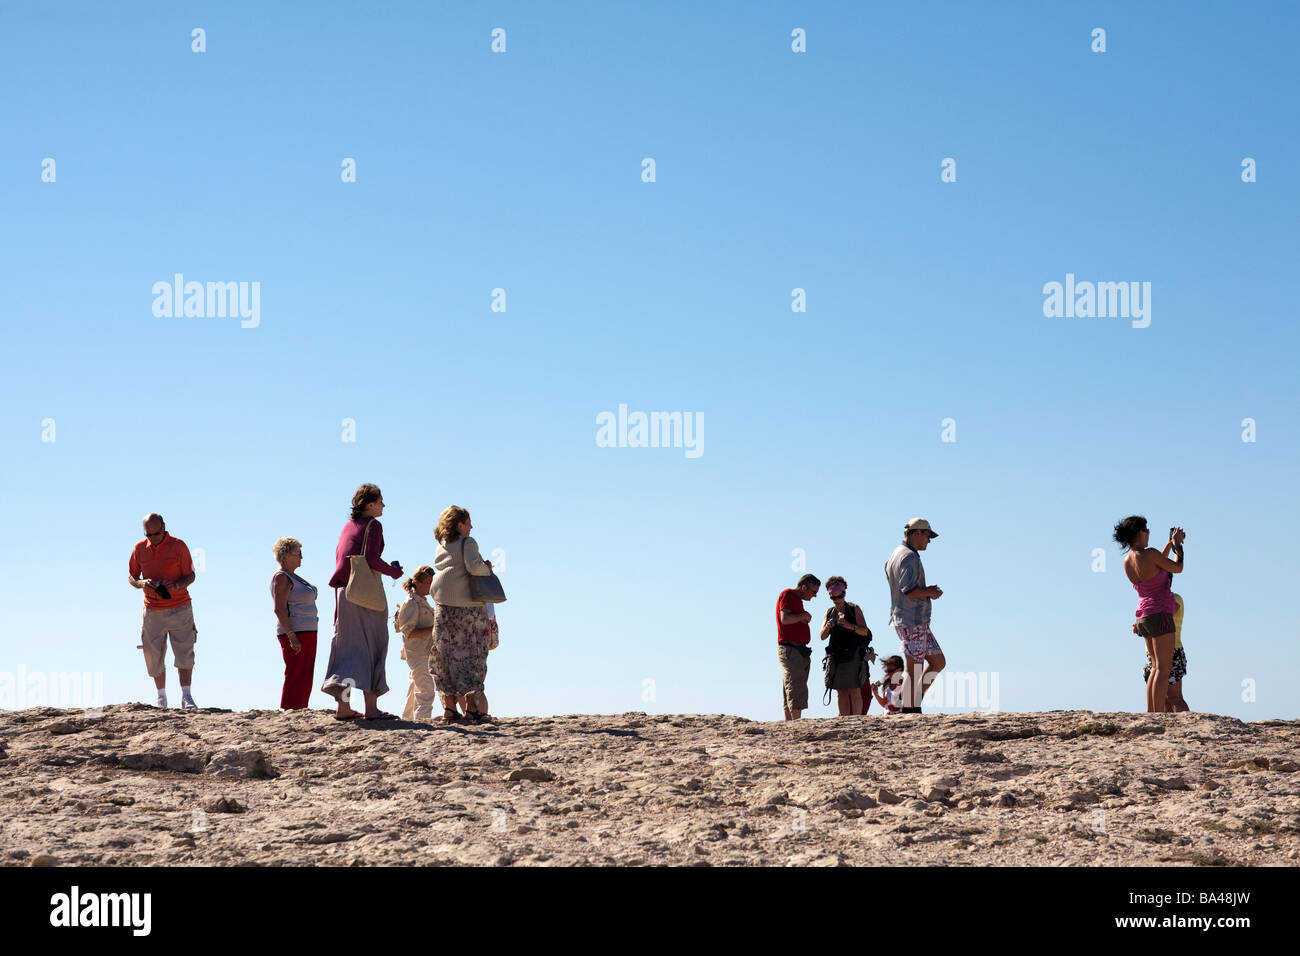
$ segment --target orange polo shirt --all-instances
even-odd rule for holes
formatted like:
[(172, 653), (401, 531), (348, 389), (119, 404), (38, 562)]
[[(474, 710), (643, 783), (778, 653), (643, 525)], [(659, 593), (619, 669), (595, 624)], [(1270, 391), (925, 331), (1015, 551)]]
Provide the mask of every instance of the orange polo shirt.
[[(190, 552), (183, 541), (166, 533), (158, 545), (151, 545), (147, 538), (135, 544), (129, 566), (129, 573), (134, 579), (149, 578), (164, 580), (176, 580), (194, 573)], [(153, 588), (146, 585), (143, 589), (145, 608), (150, 609), (176, 608), (190, 603), (191, 599), (186, 588), (175, 588), (170, 590), (170, 598), (163, 600)]]

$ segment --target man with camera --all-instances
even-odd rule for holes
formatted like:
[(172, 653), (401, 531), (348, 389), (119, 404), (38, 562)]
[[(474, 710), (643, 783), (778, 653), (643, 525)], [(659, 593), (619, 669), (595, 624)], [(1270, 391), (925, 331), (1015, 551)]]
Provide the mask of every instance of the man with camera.
[(196, 579), (189, 550), (183, 541), (168, 534), (162, 516), (152, 513), (143, 520), (145, 538), (135, 545), (129, 563), (129, 579), (132, 586), (144, 590), (144, 611), (141, 636), (147, 671), (155, 679), (158, 707), (167, 708), (165, 657), (166, 644), (169, 636), (181, 687), (181, 706), (183, 710), (197, 709), (191, 690), (194, 649), (197, 635), (187, 588)]

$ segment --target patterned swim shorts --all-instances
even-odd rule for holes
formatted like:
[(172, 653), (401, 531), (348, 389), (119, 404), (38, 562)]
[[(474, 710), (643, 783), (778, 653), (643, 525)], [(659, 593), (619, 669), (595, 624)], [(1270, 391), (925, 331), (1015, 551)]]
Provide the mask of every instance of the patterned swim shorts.
[(900, 639), (903, 656), (911, 661), (921, 661), (930, 655), (942, 653), (941, 648), (927, 624), (912, 626), (899, 626), (895, 628)]
[[(1168, 683), (1175, 684), (1181, 681), (1187, 672), (1187, 662), (1184, 648), (1179, 647), (1174, 650), (1171, 667), (1171, 671)], [(1143, 672), (1144, 682), (1149, 680), (1152, 664), (1149, 654)]]

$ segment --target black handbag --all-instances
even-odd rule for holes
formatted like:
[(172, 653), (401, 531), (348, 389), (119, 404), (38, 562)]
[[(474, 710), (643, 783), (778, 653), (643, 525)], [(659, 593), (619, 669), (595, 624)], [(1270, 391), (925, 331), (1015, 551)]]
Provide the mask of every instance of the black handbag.
[[(477, 603), (482, 604), (506, 602), (506, 597), (501, 583), (494, 571), (485, 576), (470, 574), (466, 566), (466, 570), (469, 580), (469, 587), (471, 598)], [(462, 564), (465, 565), (464, 554), (464, 538), (462, 538)]]

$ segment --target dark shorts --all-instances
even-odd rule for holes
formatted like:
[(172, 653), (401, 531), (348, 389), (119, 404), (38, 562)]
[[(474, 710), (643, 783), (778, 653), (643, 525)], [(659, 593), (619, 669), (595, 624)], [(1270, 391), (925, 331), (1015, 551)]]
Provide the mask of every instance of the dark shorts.
[[(1184, 647), (1179, 647), (1174, 650), (1171, 666), (1171, 671), (1168, 684), (1178, 684), (1187, 673), (1187, 662)], [(1152, 664), (1149, 655), (1143, 671), (1144, 682), (1149, 680)]]
[(1137, 619), (1137, 634), (1145, 638), (1152, 638), (1167, 634), (1173, 634), (1175, 630), (1173, 615), (1168, 613), (1159, 613)]
[(831, 664), (830, 682), (828, 688), (837, 691), (850, 691), (859, 689), (868, 679), (868, 673), (867, 662), (860, 656), (856, 656), (852, 661)]

